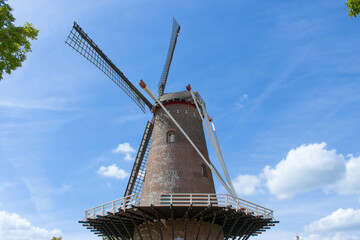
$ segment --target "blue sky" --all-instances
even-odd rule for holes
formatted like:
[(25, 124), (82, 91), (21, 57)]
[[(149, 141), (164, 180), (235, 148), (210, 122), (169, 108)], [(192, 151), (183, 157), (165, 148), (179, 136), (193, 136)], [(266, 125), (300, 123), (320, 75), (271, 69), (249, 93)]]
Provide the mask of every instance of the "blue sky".
[[(207, 111), (213, 116), (225, 160), (239, 197), (273, 209), (280, 224), (256, 239), (294, 239), (297, 233), (306, 240), (360, 240), (360, 69), (359, 20), (348, 18), (343, 0), (249, 1), (150, 1), (80, 0), (76, 1), (10, 0), (18, 25), (28, 21), (40, 30), (38, 40), (33, 42), (33, 51), (21, 68), (8, 75), (0, 82), (0, 239), (49, 239), (54, 235), (61, 235), (66, 240), (98, 239), (76, 222), (83, 218), (85, 209), (122, 197), (133, 162), (146, 122), (152, 117), (149, 113), (143, 114), (131, 100), (100, 71), (64, 44), (74, 19), (136, 86), (141, 78), (155, 92), (166, 56), (173, 16), (178, 20), (181, 29), (165, 92), (182, 91), (189, 82), (193, 89), (199, 92), (207, 104)], [(224, 192), (223, 188), (216, 182), (218, 192)], [(210, 150), (210, 158), (215, 160), (215, 152)]]

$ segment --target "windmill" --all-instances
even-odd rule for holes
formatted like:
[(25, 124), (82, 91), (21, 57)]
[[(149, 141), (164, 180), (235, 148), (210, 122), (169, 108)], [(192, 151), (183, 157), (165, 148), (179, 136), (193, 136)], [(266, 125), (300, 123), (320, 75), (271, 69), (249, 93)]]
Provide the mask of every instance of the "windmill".
[[(273, 211), (237, 197), (226, 168), (212, 118), (207, 113), (205, 103), (198, 92), (193, 92), (189, 84), (184, 92), (165, 93), (165, 87), (180, 28), (179, 24), (173, 19), (172, 33), (166, 59), (158, 86), (158, 97), (153, 93), (141, 79), (140, 86), (150, 97), (154, 101), (154, 105), (141, 93), (111, 61), (81, 28), (75, 21), (66, 43), (91, 62), (113, 81), (145, 112), (147, 106), (154, 116), (147, 122), (130, 177), (123, 197), (85, 211), (85, 218), (79, 222), (99, 236), (105, 236), (110, 239), (139, 239), (143, 240), (168, 239), (247, 239), (252, 236), (257, 236), (279, 222), (273, 219)], [(209, 158), (205, 141), (204, 128), (209, 137), (212, 146), (221, 165), (225, 179), (221, 175)], [(216, 176), (228, 193), (224, 194), (216, 194), (212, 174)]]

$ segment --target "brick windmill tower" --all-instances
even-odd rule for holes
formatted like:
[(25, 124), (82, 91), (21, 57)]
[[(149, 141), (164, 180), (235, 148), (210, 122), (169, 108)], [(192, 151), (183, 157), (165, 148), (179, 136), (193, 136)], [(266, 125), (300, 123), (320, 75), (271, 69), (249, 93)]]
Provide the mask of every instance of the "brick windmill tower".
[[(279, 222), (273, 219), (273, 211), (237, 197), (226, 168), (217, 137), (214, 125), (206, 110), (205, 103), (198, 92), (193, 92), (189, 84), (184, 92), (164, 93), (167, 79), (180, 27), (174, 18), (168, 54), (158, 88), (158, 96), (155, 96), (142, 80), (140, 85), (155, 103), (153, 104), (135, 87), (75, 22), (66, 43), (86, 58), (102, 71), (113, 81), (144, 111), (147, 106), (153, 114), (152, 120), (147, 123), (124, 196), (121, 198), (85, 211), (85, 218), (79, 222), (99, 236), (104, 236), (112, 240), (124, 239), (145, 240), (177, 240), (186, 239), (190, 240), (243, 239), (258, 235), (265, 231)], [(204, 127), (223, 170), (225, 181), (209, 158), (205, 138)], [(229, 194), (217, 194), (214, 187), (213, 174), (217, 177)]]

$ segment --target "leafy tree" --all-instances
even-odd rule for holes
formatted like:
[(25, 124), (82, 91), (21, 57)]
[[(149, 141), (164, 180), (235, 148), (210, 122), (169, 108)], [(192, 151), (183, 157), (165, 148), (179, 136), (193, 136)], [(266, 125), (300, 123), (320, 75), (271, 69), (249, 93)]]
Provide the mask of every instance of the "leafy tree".
[(353, 17), (357, 17), (357, 16), (360, 12), (360, 0), (346, 0), (348, 1), (344, 4), (346, 5), (348, 10), (348, 14), (351, 18)]
[(22, 66), (22, 62), (26, 59), (26, 53), (31, 51), (31, 45), (29, 41), (30, 39), (32, 40), (37, 39), (37, 37), (39, 30), (35, 29), (31, 24), (27, 22), (22, 26), (15, 26), (14, 23), (15, 19), (11, 12), (13, 10), (12, 7), (7, 4), (5, 0), (0, 0), (0, 81), (1, 81), (3, 72), (10, 74), (12, 70)]
[(54, 237), (50, 240), (62, 240), (62, 237)]

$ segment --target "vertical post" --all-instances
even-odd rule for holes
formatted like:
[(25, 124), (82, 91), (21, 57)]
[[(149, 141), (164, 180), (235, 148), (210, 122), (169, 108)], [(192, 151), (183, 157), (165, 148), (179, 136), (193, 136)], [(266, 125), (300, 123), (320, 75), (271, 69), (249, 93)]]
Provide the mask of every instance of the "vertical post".
[(102, 205), (102, 215), (106, 215), (104, 213), (104, 205)]
[(115, 213), (115, 202), (113, 200), (112, 205), (112, 213)]
[(125, 198), (123, 198), (122, 204), (122, 208), (125, 212), (125, 207), (126, 203)]
[(226, 206), (230, 205), (228, 203), (228, 195), (226, 194), (225, 196)]

